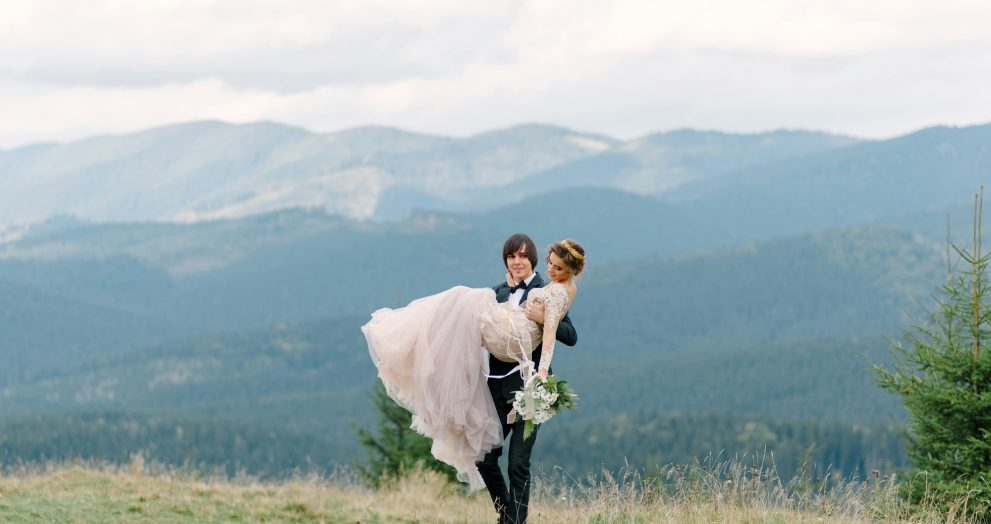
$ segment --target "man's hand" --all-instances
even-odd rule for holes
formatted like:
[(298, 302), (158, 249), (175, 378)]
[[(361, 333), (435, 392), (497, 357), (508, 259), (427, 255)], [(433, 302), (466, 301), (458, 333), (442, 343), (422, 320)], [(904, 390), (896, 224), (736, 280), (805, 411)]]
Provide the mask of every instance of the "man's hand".
[(525, 314), (527, 318), (539, 324), (543, 325), (544, 321), (544, 305), (542, 301), (527, 301), (525, 308)]

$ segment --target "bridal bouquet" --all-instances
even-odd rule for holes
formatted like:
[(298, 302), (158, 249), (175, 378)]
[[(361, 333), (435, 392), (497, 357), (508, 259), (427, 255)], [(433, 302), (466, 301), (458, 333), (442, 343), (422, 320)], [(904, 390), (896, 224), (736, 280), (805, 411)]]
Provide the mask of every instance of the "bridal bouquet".
[(562, 408), (574, 409), (577, 396), (564, 380), (560, 380), (554, 375), (550, 375), (544, 382), (535, 374), (526, 381), (522, 390), (516, 392), (512, 404), (513, 408), (509, 415), (509, 422), (513, 423), (517, 414), (525, 421), (523, 437), (527, 440), (532, 434), (536, 425), (544, 422), (559, 412)]

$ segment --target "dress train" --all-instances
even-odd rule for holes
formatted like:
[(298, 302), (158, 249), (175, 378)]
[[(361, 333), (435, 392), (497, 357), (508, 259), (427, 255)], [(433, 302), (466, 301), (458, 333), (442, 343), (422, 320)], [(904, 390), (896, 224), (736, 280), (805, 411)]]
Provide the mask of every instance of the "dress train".
[(479, 320), (484, 313), (496, 305), (494, 290), (487, 288), (476, 289), (459, 286), (437, 294), (415, 300), (405, 307), (396, 309), (383, 308), (374, 312), (370, 321), (362, 327), (372, 359), (390, 397), (413, 414), (412, 428), (433, 440), (431, 451), (434, 457), (454, 467), (460, 480), (469, 484), (472, 490), (483, 489), (484, 483), (475, 465), (492, 449), (503, 444), (502, 427), (486, 382), (487, 355), (482, 348)]

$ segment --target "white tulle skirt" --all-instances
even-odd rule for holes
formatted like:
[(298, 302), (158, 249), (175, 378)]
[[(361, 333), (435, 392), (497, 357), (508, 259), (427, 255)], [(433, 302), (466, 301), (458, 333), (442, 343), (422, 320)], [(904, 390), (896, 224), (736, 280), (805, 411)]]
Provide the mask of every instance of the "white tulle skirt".
[(469, 484), (473, 490), (485, 487), (475, 463), (481, 461), (487, 452), (503, 443), (502, 429), (486, 381), (487, 355), (482, 348), (478, 317), (496, 304), (494, 290), (456, 287), (441, 293), (415, 300), (405, 307), (397, 309), (384, 308), (374, 312), (370, 321), (362, 327), (374, 363), (390, 397), (413, 414), (412, 428), (433, 440), (431, 451), (434, 457), (454, 467), (460, 480)]

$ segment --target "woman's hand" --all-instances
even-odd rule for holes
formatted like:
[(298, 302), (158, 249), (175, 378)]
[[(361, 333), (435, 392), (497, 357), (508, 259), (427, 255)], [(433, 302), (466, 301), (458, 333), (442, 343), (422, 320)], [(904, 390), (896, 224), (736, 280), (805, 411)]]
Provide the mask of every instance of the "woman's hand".
[(510, 288), (514, 287), (518, 284), (513, 280), (511, 273), (507, 270), (506, 277), (506, 281)]
[(544, 369), (540, 369), (537, 374), (540, 379), (544, 382), (546, 382), (548, 377), (548, 371)]

